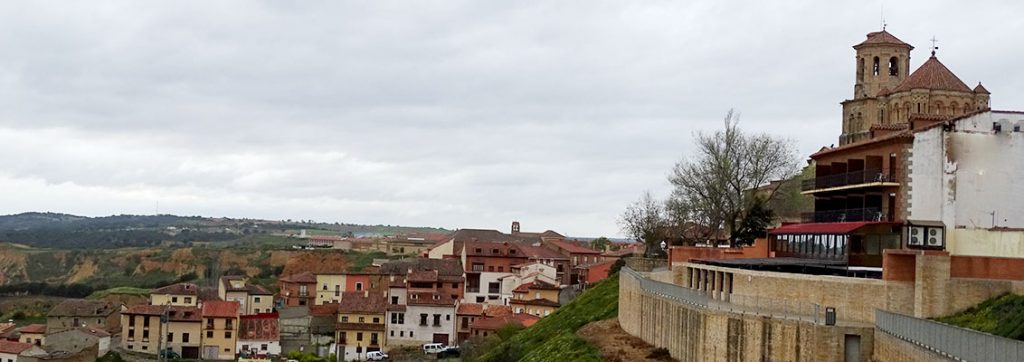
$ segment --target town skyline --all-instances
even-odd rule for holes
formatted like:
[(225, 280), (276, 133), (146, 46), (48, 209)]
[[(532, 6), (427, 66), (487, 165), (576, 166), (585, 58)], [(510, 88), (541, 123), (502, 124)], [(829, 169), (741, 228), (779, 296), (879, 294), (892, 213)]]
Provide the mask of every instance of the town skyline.
[[(19, 191), (0, 194), (0, 214), (49, 211), (91, 216), (155, 213), (207, 216), (506, 230), (513, 219), (531, 231), (556, 230), (570, 236), (623, 236), (614, 218), (646, 188), (663, 197), (670, 188), (665, 178), (673, 164), (689, 151), (693, 132), (716, 130), (730, 107), (742, 112), (741, 127), (791, 138), (802, 157), (837, 141), (842, 100), (852, 98), (854, 45), (881, 26), (881, 3), (836, 5), (808, 3), (782, 5), (697, 3), (690, 5), (497, 8), (483, 5), (425, 5), (426, 9), (395, 8), (382, 3), (367, 9), (348, 4), (319, 8), (282, 8), (268, 4), (243, 9), (141, 8), (125, 5), (48, 8), (6, 3), (4, 29), (11, 38), (0, 61), (6, 71), (0, 74), (0, 154), (16, 155), (0, 173), (0, 188)], [(1010, 71), (1016, 50), (1000, 45), (1006, 34), (1020, 33), (1011, 3), (970, 6), (953, 2), (931, 5), (885, 4), (886, 29), (913, 46), (911, 70), (927, 60), (931, 37), (938, 38), (938, 57), (972, 87), (980, 81), (994, 94), (992, 109), (1021, 109), (1023, 76)]]

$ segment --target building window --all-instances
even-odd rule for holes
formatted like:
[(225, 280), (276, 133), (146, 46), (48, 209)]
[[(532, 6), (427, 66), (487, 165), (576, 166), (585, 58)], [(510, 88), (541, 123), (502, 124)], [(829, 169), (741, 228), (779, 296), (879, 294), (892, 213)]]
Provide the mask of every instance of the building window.
[(189, 343), (190, 336), (189, 333), (183, 333), (182, 336), (182, 343)]
[(402, 337), (404, 337), (404, 331), (400, 331), (400, 332), (399, 336)]
[(380, 318), (378, 317), (374, 317), (373, 319), (373, 323), (375, 324), (379, 324), (380, 322)]
[(399, 297), (397, 296), (392, 296), (391, 299), (391, 304), (399, 304)]
[(231, 319), (226, 319), (225, 322), (225, 329), (233, 329), (233, 320)]
[(365, 321), (364, 317), (360, 316), (359, 318), (358, 316), (358, 322), (360, 323), (364, 323)]
[(171, 343), (172, 341), (173, 343), (173, 333), (168, 333), (167, 336), (167, 342)]
[(232, 339), (232, 332), (230, 331), (225, 331), (224, 334), (224, 338), (230, 339), (231, 337)]
[(184, 299), (184, 303), (189, 304), (193, 303), (192, 302), (192, 298), (190, 297), (185, 297)]
[(390, 332), (390, 336), (393, 337), (395, 336), (394, 332), (392, 329)]
[(441, 318), (440, 320), (441, 315), (439, 314), (434, 314), (433, 317), (433, 326), (440, 326), (440, 324)]
[(363, 339), (363, 334), (362, 332), (358, 332), (356, 336), (356, 340), (358, 341), (362, 341)]
[(129, 319), (129, 325), (130, 327), (134, 327), (135, 325), (135, 317), (133, 314)]
[(346, 323), (349, 321), (349, 317), (347, 316), (342, 316), (341, 318), (341, 322)]
[(142, 336), (144, 340), (148, 340), (149, 336), (149, 330), (144, 330), (143, 332), (143, 336)]
[(446, 314), (446, 321), (450, 321), (452, 319), (450, 318), (451, 316), (450, 314)]
[(134, 337), (134, 329), (129, 329), (128, 332), (128, 336), (129, 340), (132, 340)]
[(264, 351), (266, 351), (268, 349), (268, 345), (266, 344), (261, 344), (261, 348), (260, 349)]
[(143, 322), (143, 326), (145, 327), (149, 327), (150, 325), (150, 319), (147, 315), (147, 317), (144, 317)]
[(899, 75), (899, 71), (898, 60), (896, 57), (891, 57), (889, 61), (889, 75), (892, 76), (897, 76)]
[(256, 303), (260, 303), (261, 300), (260, 297), (254, 297), (254, 302)]
[(178, 298), (176, 297), (172, 297), (172, 303), (178, 303)]
[(428, 314), (420, 314), (420, 326), (427, 326), (427, 322)]
[(361, 282), (357, 282), (355, 285), (356, 292), (357, 291), (362, 291), (363, 285)]
[(206, 338), (213, 338), (213, 331), (211, 330), (212, 331), (207, 331), (206, 334)]
[(477, 296), (476, 298), (476, 302), (479, 303), (484, 303), (486, 299), (484, 296)]
[(880, 65), (879, 63), (880, 61), (878, 57), (874, 57), (873, 60), (873, 64), (872, 73), (874, 76), (878, 76), (880, 72)]
[(504, 270), (503, 266), (498, 266), (498, 272), (504, 272)]

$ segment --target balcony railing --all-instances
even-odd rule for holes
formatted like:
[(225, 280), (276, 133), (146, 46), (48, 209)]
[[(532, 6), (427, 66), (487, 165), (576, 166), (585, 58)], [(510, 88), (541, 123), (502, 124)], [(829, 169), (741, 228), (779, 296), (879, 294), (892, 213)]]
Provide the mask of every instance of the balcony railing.
[(858, 222), (881, 221), (890, 221), (886, 214), (882, 212), (880, 208), (860, 208), (856, 209), (848, 209), (838, 210), (820, 211), (802, 214), (803, 222), (808, 223), (835, 222)]
[(816, 177), (815, 179), (802, 181), (801, 187), (802, 191), (806, 191), (813, 190), (854, 185), (881, 182), (897, 182), (895, 175), (886, 169), (868, 169), (843, 173)]

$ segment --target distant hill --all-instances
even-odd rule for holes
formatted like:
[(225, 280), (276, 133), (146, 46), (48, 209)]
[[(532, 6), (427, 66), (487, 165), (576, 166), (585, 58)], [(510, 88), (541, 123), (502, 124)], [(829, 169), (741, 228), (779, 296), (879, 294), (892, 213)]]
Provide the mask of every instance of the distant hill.
[(443, 229), (424, 227), (408, 227), (385, 225), (365, 225), (303, 221), (218, 218), (195, 216), (157, 215), (118, 215), (99, 217), (88, 217), (57, 213), (30, 212), (21, 214), (0, 216), (0, 242), (9, 242), (44, 248), (82, 249), (157, 246), (168, 242), (187, 245), (196, 242), (220, 242), (237, 240), (249, 235), (262, 234), (288, 235), (297, 234), (302, 230), (308, 230), (309, 234), (325, 235), (386, 235), (422, 231), (447, 231)]

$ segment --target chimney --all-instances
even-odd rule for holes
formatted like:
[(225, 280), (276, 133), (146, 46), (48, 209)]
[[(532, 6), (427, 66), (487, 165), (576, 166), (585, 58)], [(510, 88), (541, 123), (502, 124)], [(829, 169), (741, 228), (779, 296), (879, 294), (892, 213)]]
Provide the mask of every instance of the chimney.
[(513, 221), (511, 227), (511, 233), (514, 234), (519, 233), (521, 229), (520, 228), (520, 223), (517, 221)]

